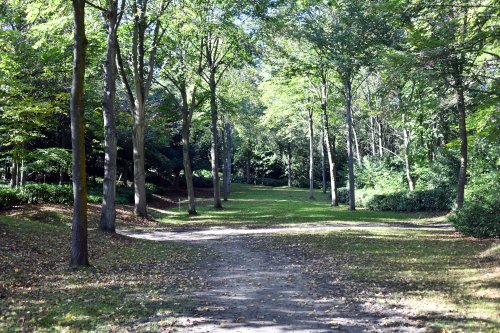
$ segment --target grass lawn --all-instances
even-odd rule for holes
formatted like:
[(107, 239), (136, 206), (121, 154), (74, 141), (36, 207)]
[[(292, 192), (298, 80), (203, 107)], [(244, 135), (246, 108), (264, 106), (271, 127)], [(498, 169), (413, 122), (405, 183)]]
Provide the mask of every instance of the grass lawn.
[[(0, 332), (29, 331), (44, 332), (63, 331), (67, 332), (94, 331), (156, 330), (161, 326), (169, 327), (172, 323), (169, 318), (188, 304), (179, 302), (174, 297), (184, 293), (193, 283), (190, 270), (193, 262), (200, 259), (201, 255), (196, 248), (168, 243), (147, 242), (99, 232), (91, 228), (89, 234), (89, 245), (91, 268), (74, 271), (68, 270), (70, 226), (69, 216), (53, 212), (31, 214), (31, 218), (0, 216)], [(162, 321), (150, 321), (159, 327), (143, 327), (142, 320), (158, 316)]]
[[(403, 306), (412, 310), (411, 316), (438, 331), (497, 331), (500, 327), (500, 247), (498, 241), (464, 238), (452, 231), (440, 228), (430, 229), (418, 228), (447, 222), (441, 214), (408, 214), (360, 210), (352, 212), (343, 207), (330, 208), (326, 194), (316, 192), (316, 200), (309, 201), (305, 190), (242, 185), (233, 185), (230, 199), (223, 210), (214, 210), (208, 204), (198, 206), (199, 215), (190, 218), (183, 210), (149, 209), (157, 221), (151, 227), (193, 227), (222, 225), (240, 227), (304, 224), (343, 224), (342, 229), (310, 233), (281, 234), (265, 237), (271, 248), (280, 251), (298, 250), (302, 255), (304, 272), (319, 281), (348, 280), (355, 284), (358, 291), (375, 294), (375, 302), (389, 306)], [(94, 267), (78, 271), (68, 271), (70, 210), (44, 210), (31, 213), (28, 205), (17, 214), (8, 212), (0, 217), (0, 331), (105, 331), (146, 330), (157, 331), (172, 324), (176, 315), (189, 305), (188, 299), (179, 300), (179, 295), (187, 294), (202, 279), (191, 271), (194, 262), (200, 263), (208, 254), (193, 246), (143, 241), (104, 234), (91, 229), (89, 233), (90, 260)], [(327, 296), (335, 297), (335, 289), (326, 289)], [(126, 224), (120, 223), (122, 227), (134, 227), (134, 219)], [(355, 223), (358, 229), (349, 229)]]
[(307, 200), (308, 191), (302, 189), (279, 187), (255, 186), (240, 184), (232, 184), (230, 197), (228, 202), (223, 202), (223, 210), (215, 210), (212, 206), (211, 201), (204, 199), (197, 207), (198, 215), (190, 216), (186, 213), (187, 208), (165, 210), (156, 208), (149, 208), (151, 215), (165, 226), (211, 226), (230, 225), (235, 227), (254, 226), (266, 226), (296, 224), (331, 224), (340, 223), (344, 224), (375, 223), (394, 223), (423, 224), (440, 223), (444, 221), (443, 214), (380, 212), (371, 211), (364, 209), (360, 209), (353, 212), (348, 210), (346, 206), (330, 207), (329, 194), (322, 193), (319, 189), (315, 191), (315, 200)]
[(279, 237), (273, 237), (273, 245), (281, 249), (298, 245), (304, 250), (306, 270), (318, 280), (335, 281), (338, 277), (337, 270), (345, 273), (342, 278), (356, 283), (358, 289), (371, 291), (377, 302), (390, 308), (403, 306), (410, 309), (414, 319), (419, 319), (427, 326), (438, 332), (498, 332), (500, 325), (500, 245), (491, 240), (477, 240), (461, 237), (453, 232), (410, 229), (373, 228), (369, 230), (339, 230), (309, 234), (283, 234)]

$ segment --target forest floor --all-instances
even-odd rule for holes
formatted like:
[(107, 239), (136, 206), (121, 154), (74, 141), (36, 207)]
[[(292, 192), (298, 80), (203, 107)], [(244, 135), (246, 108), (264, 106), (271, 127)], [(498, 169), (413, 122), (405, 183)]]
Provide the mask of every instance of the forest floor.
[(344, 208), (330, 208), (326, 194), (317, 192), (315, 201), (307, 201), (305, 190), (235, 185), (224, 210), (213, 210), (205, 197), (198, 207), (199, 215), (190, 218), (178, 204), (178, 198), (165, 196), (156, 199), (150, 210), (153, 220), (133, 219), (128, 206), (119, 207), (119, 235), (104, 234), (94, 230), (100, 207), (91, 205), (89, 243), (92, 268), (76, 271), (67, 270), (71, 208), (57, 205), (27, 206), (0, 215), (0, 331), (68, 331), (231, 332), (358, 332), (497, 331), (500, 327), (500, 246), (498, 241), (464, 238), (453, 231), (442, 214), (407, 214), (359, 210), (352, 213)]

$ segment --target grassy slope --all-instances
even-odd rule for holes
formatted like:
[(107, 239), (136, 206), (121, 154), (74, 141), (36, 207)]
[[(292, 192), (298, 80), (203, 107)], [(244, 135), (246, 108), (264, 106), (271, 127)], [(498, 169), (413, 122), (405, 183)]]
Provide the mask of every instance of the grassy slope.
[(162, 315), (163, 321), (154, 325), (170, 325), (167, 318), (181, 308), (175, 301), (174, 295), (180, 293), (192, 283), (190, 279), (190, 262), (201, 256), (196, 248), (171, 244), (140, 241), (101, 233), (90, 229), (89, 241), (91, 268), (75, 271), (68, 270), (69, 234), (68, 216), (48, 212), (35, 214), (36, 218), (29, 219), (0, 216), (0, 332), (8, 332), (22, 330), (42, 332), (49, 331), (117, 331), (142, 329), (138, 320)]
[(253, 226), (257, 225), (264, 226), (300, 223), (326, 224), (333, 223), (358, 223), (369, 222), (382, 223), (401, 222), (414, 224), (438, 222), (441, 220), (432, 218), (432, 214), (413, 213), (375, 212), (361, 209), (354, 212), (350, 211), (344, 206), (333, 208), (329, 207), (329, 196), (316, 189), (315, 194), (315, 200), (307, 200), (307, 192), (303, 189), (292, 189), (281, 187), (252, 186), (240, 184), (233, 184), (229, 202), (223, 202), (224, 210), (214, 210), (204, 199), (204, 205), (198, 205), (197, 210), (200, 214), (196, 216), (188, 216), (185, 208), (170, 210), (150, 209), (153, 216), (158, 220), (166, 225), (175, 226), (175, 225), (190, 226), (210, 225)]

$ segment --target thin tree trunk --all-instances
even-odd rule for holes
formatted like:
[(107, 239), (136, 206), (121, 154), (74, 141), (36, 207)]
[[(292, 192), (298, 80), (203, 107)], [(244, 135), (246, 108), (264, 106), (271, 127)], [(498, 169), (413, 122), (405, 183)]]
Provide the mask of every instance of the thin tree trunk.
[(462, 78), (459, 70), (457, 67), (455, 76), (455, 80), (456, 106), (459, 118), (460, 153), (460, 167), (459, 171), (457, 189), (456, 204), (458, 209), (462, 208), (464, 203), (464, 196), (467, 172), (468, 156), (467, 128), (466, 127), (466, 115), (464, 95), (464, 90)]
[[(195, 197), (191, 164), (190, 153), (190, 131), (191, 123), (192, 109), (189, 108), (188, 103), (187, 93), (184, 84), (181, 90), (181, 94), (183, 103), (182, 108), (183, 112), (182, 131), (182, 139), (183, 161), (184, 170), (188, 195), (188, 214), (193, 215), (197, 214), (196, 209)], [(190, 107), (193, 108), (194, 106), (194, 101)], [(195, 95), (195, 92), (193, 92), (193, 100)]]
[(403, 136), (404, 154), (405, 166), (406, 176), (409, 188), (410, 191), (414, 191), (414, 183), (413, 179), (411, 175), (411, 169), (409, 157), (409, 136), (408, 131), (406, 127), (406, 118), (404, 113), (404, 111), (402, 115), (403, 131)]
[(230, 193), (231, 177), (231, 167), (232, 162), (231, 149), (232, 142), (231, 131), (232, 131), (230, 123), (226, 123), (226, 127), (225, 131), (226, 137), (226, 156), (225, 154), (226, 162), (226, 173), (227, 181), (225, 185), (225, 190), (228, 194)]
[(222, 167), (223, 183), (222, 188), (223, 196), (223, 200), (226, 201), (228, 200), (227, 184), (228, 180), (227, 177), (227, 155), (226, 134), (226, 125), (223, 117), (222, 122), (223, 123), (221, 136), (222, 152)]
[(21, 163), (20, 174), (20, 178), (19, 182), (21, 187), (24, 187), (26, 183), (26, 173), (24, 165), (24, 160), (22, 160)]
[(215, 74), (213, 69), (210, 74), (210, 99), (211, 121), (211, 157), (212, 177), (213, 181), (214, 203), (214, 208), (218, 209), (222, 208), (221, 200), (220, 185), (219, 174), (218, 170), (219, 166), (218, 141), (218, 133), (217, 124), (218, 114), (216, 96), (216, 83)]
[(74, 196), (70, 264), (72, 267), (89, 266), (88, 256), (87, 239), (87, 190), (86, 179), (85, 146), (84, 107), (84, 90), (85, 68), (86, 52), (87, 40), (85, 34), (85, 0), (72, 0), (74, 12), (74, 30), (73, 75), (71, 91), (70, 111), (71, 119), (72, 155), (72, 170), (73, 192)]
[(346, 105), (346, 119), (347, 141), (348, 164), (349, 186), (349, 210), (355, 210), (355, 200), (354, 177), (353, 152), (352, 141), (353, 134), (352, 131), (352, 124), (351, 105), (352, 101), (351, 88), (351, 81), (349, 78), (344, 80), (344, 89)]
[(145, 109), (145, 105), (137, 100), (134, 112), (133, 137), (133, 153), (134, 175), (134, 193), (135, 191), (134, 200), (134, 214), (143, 217), (147, 217), (147, 205), (146, 201), (145, 178), (144, 134), (145, 130), (144, 117)]
[(370, 116), (370, 139), (372, 156), (376, 156), (375, 139), (375, 134), (374, 121), (374, 117), (372, 116)]
[(356, 158), (358, 166), (361, 166), (361, 158), (359, 146), (359, 143), (356, 130), (353, 122), (352, 127), (352, 128), (355, 144)]
[(287, 144), (287, 161), (288, 183), (288, 187), (291, 188), (292, 186), (292, 155), (291, 144), (289, 141)]
[(12, 189), (13, 188), (17, 187), (18, 171), (18, 164), (17, 162), (13, 162), (11, 169), (11, 177), (9, 185)]
[(331, 206), (338, 206), (337, 197), (336, 172), (336, 163), (335, 142), (335, 138), (331, 136), (330, 132), (329, 119), (327, 111), (327, 98), (328, 90), (326, 77), (322, 77), (322, 99), (321, 104), (323, 124), (323, 133), (324, 144), (326, 147), (329, 165), (330, 180), (331, 200)]
[(314, 187), (314, 144), (313, 121), (313, 112), (312, 110), (308, 110), (308, 115), (309, 137), (309, 197), (308, 195), (309, 200), (313, 200), (314, 199), (314, 195), (313, 191)]
[[(325, 158), (325, 145), (324, 130), (322, 130), (321, 133), (321, 140), (320, 144), (321, 154), (321, 163), (322, 181), (322, 193), (326, 193), (326, 177)], [(323, 126), (324, 129), (324, 124), (322, 124)]]
[(382, 125), (381, 120), (377, 119), (378, 135), (379, 154), (379, 156), (383, 157), (383, 146)]
[(105, 83), (103, 101), (104, 139), (104, 151), (105, 155), (104, 162), (103, 196), (99, 226), (102, 231), (115, 232), (115, 226), (116, 212), (115, 208), (116, 190), (117, 156), (117, 142), (115, 118), (116, 78), (117, 73), (116, 56), (117, 34), (118, 4), (118, 0), (108, 0), (108, 10), (106, 14), (108, 27), (107, 46), (107, 52), (104, 67), (104, 79)]

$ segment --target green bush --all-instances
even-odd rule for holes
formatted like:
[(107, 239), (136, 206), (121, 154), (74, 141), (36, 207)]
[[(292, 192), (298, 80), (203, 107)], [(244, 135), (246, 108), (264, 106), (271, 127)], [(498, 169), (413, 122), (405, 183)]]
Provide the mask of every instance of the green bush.
[[(367, 207), (368, 203), (373, 197), (377, 192), (376, 190), (372, 189), (355, 189), (355, 193), (356, 205), (358, 207)], [(337, 196), (339, 204), (349, 204), (349, 190), (347, 187), (337, 188)]]
[(28, 184), (23, 187), (21, 191), (25, 197), (27, 203), (44, 203), (67, 204), (73, 204), (73, 194), (72, 187), (68, 185), (60, 185), (41, 183), (43, 184)]
[(209, 188), (213, 186), (213, 183), (211, 178), (204, 177), (198, 176), (193, 176), (193, 185), (194, 187), (205, 188)]
[(24, 202), (24, 198), (22, 194), (19, 190), (10, 188), (0, 188), (0, 209), (7, 209), (12, 207), (23, 203)]
[(386, 194), (381, 194), (375, 195), (368, 201), (366, 206), (371, 210), (386, 211), (444, 211), (452, 209), (454, 193), (449, 188), (437, 188), (431, 190), (407, 191), (397, 192)]
[(467, 186), (463, 208), (459, 210), (449, 217), (450, 222), (452, 222), (457, 231), (467, 236), (480, 237), (500, 237), (500, 197), (497, 193), (497, 187), (493, 184), (499, 184), (500, 180), (500, 172), (497, 170), (490, 170), (489, 172), (478, 175), (472, 179)]
[(494, 200), (465, 202), (464, 207), (449, 217), (450, 222), (452, 222), (457, 231), (467, 236), (480, 237), (500, 237), (500, 199), (497, 195)]

